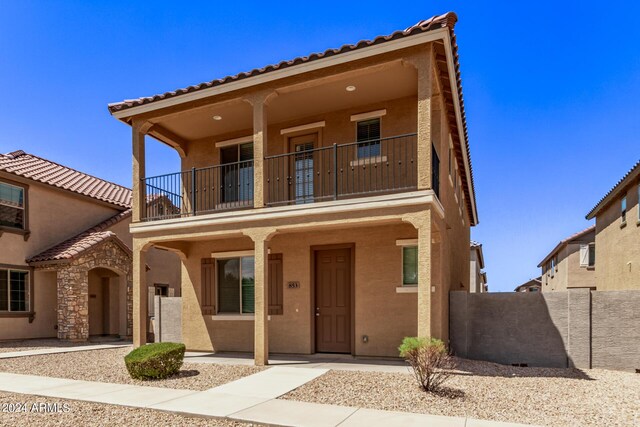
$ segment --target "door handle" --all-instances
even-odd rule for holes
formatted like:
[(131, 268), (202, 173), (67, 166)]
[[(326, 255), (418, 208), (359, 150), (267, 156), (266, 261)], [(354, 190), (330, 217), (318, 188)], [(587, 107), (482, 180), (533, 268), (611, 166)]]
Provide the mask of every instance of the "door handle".
[(319, 309), (320, 311), (319, 307), (316, 307), (316, 314), (315, 312), (316, 317), (319, 317), (320, 316)]

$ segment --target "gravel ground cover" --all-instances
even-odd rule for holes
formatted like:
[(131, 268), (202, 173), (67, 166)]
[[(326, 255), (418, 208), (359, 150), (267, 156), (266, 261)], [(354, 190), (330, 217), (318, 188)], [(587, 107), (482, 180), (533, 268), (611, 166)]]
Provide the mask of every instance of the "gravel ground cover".
[[(7, 426), (132, 426), (188, 426), (245, 427), (254, 425), (227, 420), (191, 417), (153, 410), (133, 408), (72, 400), (47, 398), (29, 395), (0, 392), (0, 425)], [(45, 412), (47, 403), (50, 409), (56, 409), (61, 412)], [(22, 408), (26, 408), (26, 412), (23, 412)]]
[(6, 372), (82, 380), (182, 389), (196, 390), (201, 391), (227, 383), (258, 372), (265, 368), (250, 366), (184, 363), (179, 374), (164, 380), (143, 381), (130, 378), (124, 363), (124, 356), (133, 348), (129, 346), (115, 349), (95, 350), (67, 353), (33, 356), (9, 359), (0, 359), (0, 372)]
[(490, 363), (457, 359), (458, 368), (447, 384), (449, 390), (437, 395), (423, 392), (417, 387), (414, 377), (410, 374), (344, 371), (332, 371), (281, 397), (291, 400), (452, 416), (465, 416), (482, 419), (540, 425), (563, 426), (640, 426), (640, 374), (616, 371), (533, 368), (512, 367)]
[(32, 340), (6, 341), (0, 341), (0, 353), (33, 350), (50, 348), (71, 347), (86, 345), (95, 345), (100, 343), (87, 342), (85, 343), (76, 343), (61, 341), (54, 339), (34, 339)]

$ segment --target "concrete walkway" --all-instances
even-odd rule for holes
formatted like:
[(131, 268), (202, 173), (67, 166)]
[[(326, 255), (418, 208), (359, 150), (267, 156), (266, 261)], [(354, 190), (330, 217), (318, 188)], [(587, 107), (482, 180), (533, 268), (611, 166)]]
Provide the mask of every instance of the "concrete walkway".
[(44, 348), (10, 352), (0, 353), (0, 359), (4, 359), (21, 357), (52, 354), (75, 352), (118, 348), (131, 346), (131, 343), (124, 343), (120, 344), (108, 344), (84, 345), (65, 347), (50, 347)]
[[(408, 365), (405, 361), (398, 359), (368, 358), (355, 358), (349, 355), (312, 354), (314, 355), (271, 355), (269, 359), (269, 365), (280, 367), (285, 366), (297, 368), (303, 368), (364, 371), (377, 372), (409, 373)], [(222, 353), (218, 354), (198, 352), (185, 352), (185, 361), (191, 363), (208, 363), (226, 365), (239, 365), (254, 366), (253, 355), (248, 353)]]
[(283, 394), (323, 374), (326, 370), (315, 368), (274, 367), (264, 371), (206, 391), (198, 391), (83, 381), (7, 373), (0, 373), (0, 391), (94, 402), (166, 411), (195, 416), (207, 416), (273, 425), (314, 427), (357, 426), (398, 426), (409, 427), (416, 426), (439, 427), (449, 426), (458, 427), (503, 427), (524, 425), (477, 420), (461, 417), (448, 417), (330, 405), (275, 399)]

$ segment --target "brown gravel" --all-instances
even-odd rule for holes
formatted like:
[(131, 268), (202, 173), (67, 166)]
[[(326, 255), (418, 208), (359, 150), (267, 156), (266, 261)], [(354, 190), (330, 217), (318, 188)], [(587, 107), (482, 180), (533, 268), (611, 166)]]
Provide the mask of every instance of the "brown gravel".
[(4, 341), (0, 341), (0, 353), (34, 350), (50, 348), (71, 347), (75, 347), (85, 345), (94, 345), (99, 344), (94, 342), (78, 343), (61, 341), (56, 339), (50, 338), (52, 339), (38, 339), (26, 340)]
[(458, 360), (458, 369), (447, 384), (449, 389), (444, 396), (421, 392), (411, 374), (344, 371), (332, 371), (281, 397), (291, 400), (452, 416), (467, 416), (472, 418), (541, 425), (564, 426), (640, 426), (640, 374), (616, 371), (532, 368), (519, 368), (484, 362)]
[(0, 359), (0, 372), (7, 372), (82, 380), (182, 389), (199, 390), (204, 390), (224, 384), (258, 372), (265, 368), (251, 366), (184, 363), (179, 374), (173, 377), (163, 380), (143, 381), (131, 379), (124, 364), (124, 357), (133, 347), (123, 347), (123, 348), (32, 356), (8, 359)]
[[(20, 426), (24, 425), (35, 426), (146, 426), (194, 426), (245, 427), (254, 425), (228, 420), (190, 417), (154, 410), (133, 408), (72, 400), (48, 398), (28, 395), (0, 392), (0, 425), (7, 426)], [(55, 403), (61, 412), (45, 412), (31, 411), (33, 403), (39, 409), (41, 404), (48, 404), (51, 409)], [(26, 403), (27, 412), (14, 412), (16, 403), (20, 405), (21, 410)], [(67, 412), (62, 412), (65, 408)]]

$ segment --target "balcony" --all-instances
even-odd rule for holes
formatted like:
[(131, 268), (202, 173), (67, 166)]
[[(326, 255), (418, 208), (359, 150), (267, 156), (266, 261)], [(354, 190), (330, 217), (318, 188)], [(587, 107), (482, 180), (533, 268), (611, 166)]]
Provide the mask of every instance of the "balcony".
[[(417, 189), (417, 135), (413, 133), (391, 137), (343, 144), (336, 144), (315, 148), (309, 144), (296, 145), (293, 152), (265, 157), (263, 161), (265, 179), (264, 196), (266, 206), (293, 205), (411, 191)], [(142, 218), (148, 221), (206, 214), (223, 211), (252, 208), (254, 195), (254, 160), (247, 160), (142, 179), (146, 197)]]

